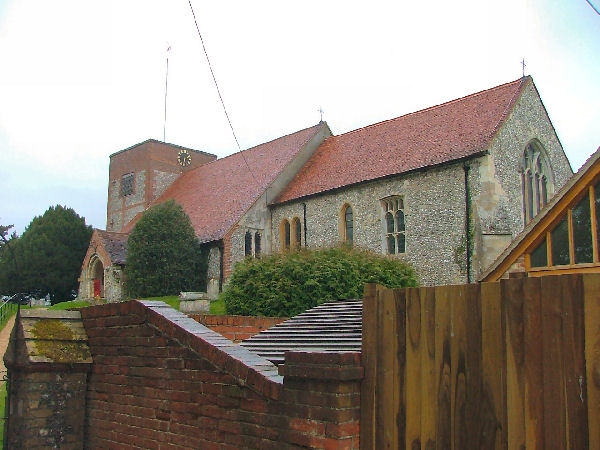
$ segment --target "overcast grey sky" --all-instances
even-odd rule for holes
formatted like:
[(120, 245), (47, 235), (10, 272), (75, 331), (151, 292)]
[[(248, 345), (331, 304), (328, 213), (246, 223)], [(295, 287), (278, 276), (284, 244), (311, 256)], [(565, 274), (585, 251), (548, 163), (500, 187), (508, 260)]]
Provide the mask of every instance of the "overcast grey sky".
[[(526, 59), (525, 73), (532, 75), (574, 171), (600, 146), (600, 17), (585, 0), (543, 0), (380, 1), (204, 1), (191, 1), (227, 110), (242, 150), (318, 123), (319, 107), (335, 135), (518, 79), (522, 74), (521, 60)], [(163, 140), (166, 61), (169, 57), (166, 141), (224, 156), (238, 151), (217, 94), (187, 0), (52, 1), (36, 0), (0, 0), (0, 225), (13, 224), (20, 235), (33, 218), (55, 204), (71, 207), (94, 227), (105, 228), (109, 155), (149, 138)]]

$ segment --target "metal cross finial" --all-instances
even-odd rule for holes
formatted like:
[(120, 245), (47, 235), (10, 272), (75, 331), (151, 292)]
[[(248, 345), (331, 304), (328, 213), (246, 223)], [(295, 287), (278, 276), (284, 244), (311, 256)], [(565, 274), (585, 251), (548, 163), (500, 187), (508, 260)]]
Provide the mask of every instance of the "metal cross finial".
[(522, 59), (521, 63), (522, 65), (522, 76), (525, 77), (525, 68), (526, 66), (525, 59)]
[(323, 122), (323, 115), (324, 111), (323, 111), (322, 107), (318, 107), (320, 108), (317, 110), (320, 114), (320, 122)]

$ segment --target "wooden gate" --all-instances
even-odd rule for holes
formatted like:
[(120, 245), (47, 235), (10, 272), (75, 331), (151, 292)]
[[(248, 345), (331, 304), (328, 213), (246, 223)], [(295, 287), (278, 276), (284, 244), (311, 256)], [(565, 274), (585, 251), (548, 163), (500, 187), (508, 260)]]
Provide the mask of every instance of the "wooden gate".
[(368, 284), (364, 296), (362, 356), (365, 373), (361, 395), (361, 449), (382, 449), (573, 449), (600, 448), (600, 274), (582, 274), (504, 280), (494, 283), (391, 290)]

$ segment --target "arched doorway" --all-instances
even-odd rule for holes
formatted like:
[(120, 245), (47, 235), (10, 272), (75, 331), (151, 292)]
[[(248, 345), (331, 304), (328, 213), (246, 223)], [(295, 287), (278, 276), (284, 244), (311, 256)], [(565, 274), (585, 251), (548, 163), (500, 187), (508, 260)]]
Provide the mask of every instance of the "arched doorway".
[(99, 258), (95, 254), (90, 263), (90, 277), (92, 281), (91, 292), (93, 298), (104, 297), (104, 266)]

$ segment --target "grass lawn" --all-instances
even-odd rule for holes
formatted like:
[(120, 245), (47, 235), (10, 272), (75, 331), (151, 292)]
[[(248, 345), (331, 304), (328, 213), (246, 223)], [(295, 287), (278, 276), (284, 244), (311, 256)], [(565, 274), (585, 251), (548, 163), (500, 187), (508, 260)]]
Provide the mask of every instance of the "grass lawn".
[[(61, 302), (47, 308), (53, 310), (58, 310), (75, 309), (90, 306), (90, 303), (86, 301), (81, 301), (74, 300), (74, 301)], [(180, 307), (180, 301), (178, 295), (173, 296), (151, 297), (145, 298), (148, 300), (154, 300), (163, 301), (178, 311)], [(226, 315), (226, 310), (224, 300), (215, 300), (210, 303), (210, 314), (219, 315)]]
[(5, 404), (7, 395), (6, 388), (6, 382), (2, 382), (0, 385), (0, 409), (3, 419), (0, 423), (0, 448), (3, 448), (4, 436), (5, 415)]

